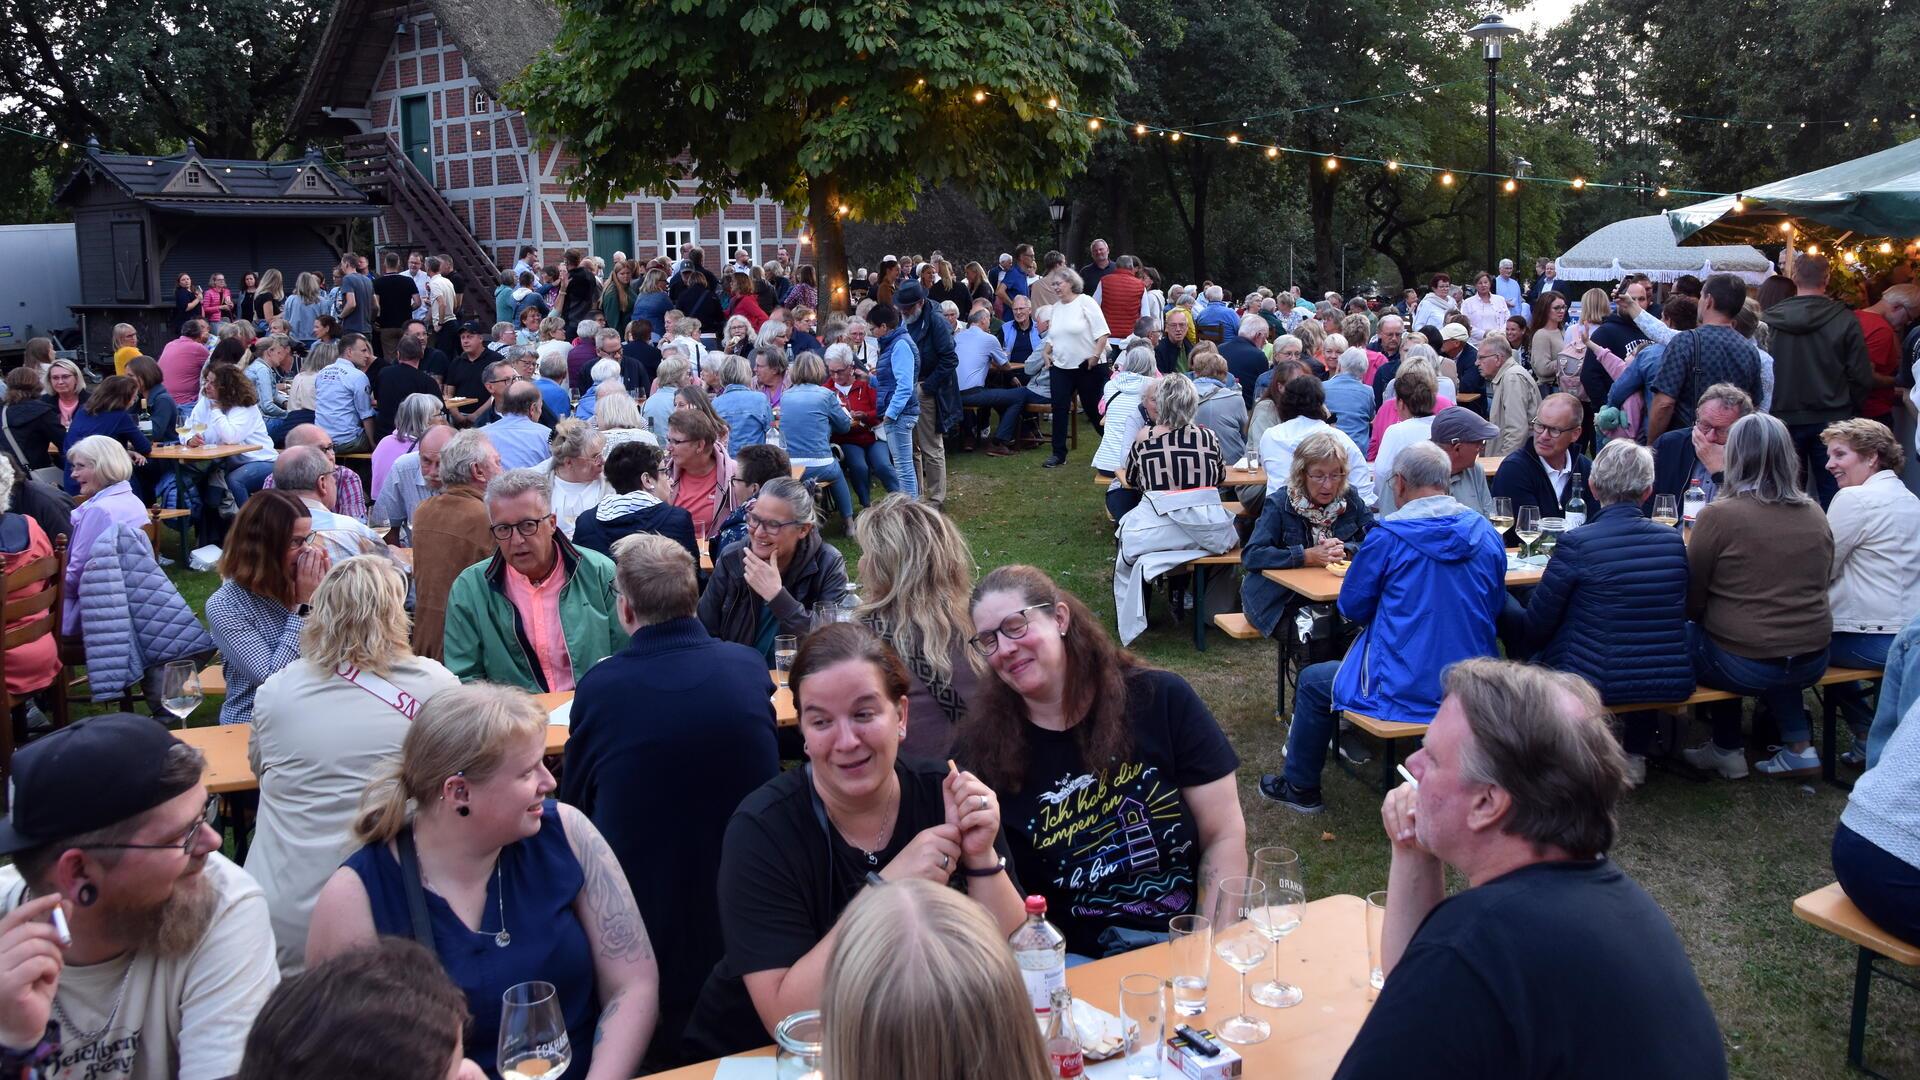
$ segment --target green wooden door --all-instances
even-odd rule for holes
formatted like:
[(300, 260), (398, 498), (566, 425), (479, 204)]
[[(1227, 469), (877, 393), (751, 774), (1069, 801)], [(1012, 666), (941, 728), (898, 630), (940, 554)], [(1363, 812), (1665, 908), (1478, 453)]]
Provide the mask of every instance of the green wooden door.
[(401, 144), (408, 157), (430, 184), (437, 184), (433, 173), (432, 154), (431, 114), (429, 100), (425, 94), (404, 98), (401, 103)]
[(591, 253), (610, 263), (616, 252), (624, 252), (631, 256), (634, 251), (634, 235), (631, 223), (617, 222), (596, 222), (592, 224)]

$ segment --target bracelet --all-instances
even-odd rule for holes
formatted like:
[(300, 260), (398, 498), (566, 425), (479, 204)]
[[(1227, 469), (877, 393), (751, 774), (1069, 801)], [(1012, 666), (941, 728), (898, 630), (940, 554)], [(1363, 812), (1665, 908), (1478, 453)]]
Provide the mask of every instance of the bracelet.
[(1001, 855), (993, 867), (985, 869), (976, 869), (965, 867), (961, 867), (961, 873), (968, 878), (985, 878), (992, 877), (1005, 872), (1007, 865), (1006, 857)]
[(11, 1080), (35, 1076), (38, 1068), (59, 1054), (61, 1030), (57, 1022), (50, 1020), (40, 1040), (35, 1046), (23, 1049), (0, 1045), (0, 1078)]

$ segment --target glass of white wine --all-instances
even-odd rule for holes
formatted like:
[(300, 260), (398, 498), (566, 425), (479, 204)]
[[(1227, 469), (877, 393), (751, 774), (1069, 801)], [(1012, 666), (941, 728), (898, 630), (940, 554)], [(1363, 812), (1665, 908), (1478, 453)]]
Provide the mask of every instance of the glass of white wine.
[(203, 701), (203, 690), (194, 660), (175, 660), (166, 665), (161, 674), (161, 701), (164, 708), (184, 725), (184, 721)]
[(540, 980), (515, 985), (504, 992), (498, 1044), (497, 1069), (502, 1080), (556, 1080), (565, 1072), (571, 1061), (570, 1040), (555, 988), (552, 984)]
[(1678, 526), (1679, 520), (1679, 510), (1677, 497), (1671, 494), (1655, 495), (1653, 507), (1652, 520), (1656, 523), (1670, 527)]
[(1539, 507), (1534, 505), (1527, 505), (1519, 508), (1516, 518), (1515, 531), (1522, 544), (1521, 557), (1531, 555), (1533, 546), (1538, 540), (1541, 534), (1540, 518), (1541, 514)]
[(1266, 905), (1249, 914), (1249, 919), (1272, 943), (1274, 978), (1253, 986), (1252, 997), (1255, 1002), (1271, 1008), (1288, 1008), (1299, 1004), (1304, 996), (1301, 988), (1281, 980), (1278, 944), (1300, 926), (1306, 900), (1300, 856), (1293, 849), (1275, 846), (1259, 848), (1253, 852), (1253, 869), (1256, 877), (1266, 888)]
[(1493, 512), (1489, 519), (1491, 523), (1502, 536), (1514, 526), (1514, 515), (1512, 501), (1510, 497), (1494, 497), (1493, 502)]
[(1216, 885), (1213, 910), (1214, 948), (1217, 955), (1239, 974), (1239, 992), (1236, 1003), (1241, 1012), (1217, 1022), (1216, 1033), (1225, 1041), (1240, 1045), (1263, 1042), (1271, 1033), (1269, 1022), (1248, 1013), (1246, 975), (1265, 960), (1270, 950), (1267, 936), (1250, 917), (1265, 909), (1267, 902), (1265, 885), (1253, 877), (1224, 878)]
[(175, 432), (179, 443), (184, 446), (192, 437), (194, 433), (194, 428), (191, 422), (183, 419), (176, 424)]

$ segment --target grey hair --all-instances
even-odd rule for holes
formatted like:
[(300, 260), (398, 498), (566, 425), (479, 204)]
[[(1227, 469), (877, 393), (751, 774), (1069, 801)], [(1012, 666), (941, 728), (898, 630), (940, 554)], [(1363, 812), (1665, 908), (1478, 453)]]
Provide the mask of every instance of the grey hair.
[(713, 367), (723, 386), (734, 385), (750, 386), (752, 373), (746, 358), (733, 354), (722, 354), (723, 358)]
[(1157, 415), (1159, 424), (1175, 430), (1193, 425), (1198, 405), (1198, 396), (1193, 384), (1187, 376), (1175, 373), (1164, 377), (1154, 384), (1153, 392), (1157, 406)]
[(637, 404), (630, 396), (623, 392), (598, 395), (593, 420), (594, 425), (601, 431), (620, 429), (635, 429), (643, 427), (643, 420)]
[(444, 486), (453, 487), (471, 485), (476, 481), (476, 470), (487, 458), (492, 445), (484, 431), (477, 429), (470, 429), (459, 433), (443, 448), (441, 458), (441, 477)]
[(1430, 442), (1419, 442), (1400, 451), (1393, 461), (1393, 476), (1399, 478), (1411, 489), (1446, 488), (1450, 480), (1451, 466), (1447, 453), (1437, 444)]
[(568, 377), (568, 361), (564, 355), (557, 353), (550, 353), (546, 359), (540, 362), (537, 369), (539, 375), (555, 382), (562, 382)]
[(621, 341), (620, 331), (610, 327), (606, 327), (599, 330), (595, 336), (596, 346), (604, 346), (609, 343), (619, 345)]
[(793, 520), (812, 526), (816, 518), (815, 500), (811, 490), (805, 482), (788, 476), (780, 476), (762, 483), (756, 498), (774, 497), (785, 501), (793, 508)]
[[(551, 484), (549, 474), (533, 468), (524, 468), (503, 471), (491, 479), (486, 487), (485, 500), (490, 510), (495, 501), (513, 498), (531, 492), (538, 492), (546, 504), (551, 510)], [(443, 469), (445, 460), (443, 455)]]
[(1151, 345), (1139, 341), (1127, 348), (1120, 359), (1120, 370), (1144, 376), (1152, 376), (1157, 370), (1156, 355)]
[(1613, 439), (1593, 461), (1589, 484), (1601, 506), (1623, 503), (1639, 503), (1647, 490), (1654, 484), (1654, 458), (1650, 450), (1627, 439)]
[(682, 386), (693, 372), (693, 363), (682, 355), (666, 355), (656, 371), (656, 379), (663, 388), (676, 388)]
[(1340, 373), (1352, 376), (1357, 379), (1364, 377), (1369, 361), (1366, 349), (1356, 346), (1350, 346), (1339, 354), (1337, 365)]
[(761, 326), (755, 337), (756, 345), (764, 346), (771, 345), (776, 335), (788, 332), (788, 325), (780, 320), (768, 319)]
[(511, 364), (517, 364), (522, 358), (536, 354), (536, 350), (531, 346), (515, 345), (508, 348), (503, 355), (504, 362)]
[(582, 319), (576, 326), (576, 337), (587, 338), (595, 335), (600, 325), (596, 321), (589, 319)]
[(1304, 341), (1293, 333), (1279, 335), (1272, 343), (1274, 352), (1279, 353), (1282, 349), (1290, 347), (1304, 351)]
[(396, 433), (410, 441), (416, 442), (421, 438), (444, 407), (442, 401), (431, 394), (415, 393), (404, 398), (396, 411), (394, 425)]
[(1075, 296), (1083, 295), (1085, 292), (1084, 281), (1080, 274), (1069, 266), (1063, 265), (1055, 269), (1054, 273), (1061, 280), (1070, 286)]
[(333, 472), (334, 466), (324, 453), (312, 447), (298, 446), (281, 452), (274, 465), (272, 472), (275, 488), (288, 492), (317, 491), (321, 479)]
[(1783, 422), (1767, 413), (1752, 413), (1735, 422), (1728, 434), (1725, 459), (1725, 482), (1720, 486), (1721, 497), (1749, 495), (1764, 504), (1806, 505), (1811, 501), (1800, 485), (1798, 474), (1799, 459), (1794, 449), (1791, 436)]
[(1219, 302), (1223, 300), (1225, 294), (1223, 289), (1217, 285), (1209, 285), (1204, 291), (1204, 297), (1207, 302)]
[(1384, 330), (1390, 320), (1396, 328), (1404, 329), (1404, 321), (1398, 315), (1391, 314), (1381, 317), (1378, 325), (1377, 330)]
[(992, 312), (989, 308), (981, 307), (975, 307), (967, 314), (966, 323), (980, 325), (983, 329), (990, 324), (992, 317)]
[(621, 376), (621, 366), (619, 362), (611, 359), (602, 359), (595, 362), (589, 370), (589, 378), (591, 383), (596, 385), (611, 380), (619, 380)]
[(1257, 339), (1264, 339), (1270, 334), (1270, 328), (1263, 318), (1253, 315), (1241, 319), (1236, 335), (1243, 340), (1253, 341)]
[(842, 362), (852, 366), (858, 366), (854, 352), (851, 346), (840, 341), (826, 347), (824, 359), (829, 364), (837, 359)]

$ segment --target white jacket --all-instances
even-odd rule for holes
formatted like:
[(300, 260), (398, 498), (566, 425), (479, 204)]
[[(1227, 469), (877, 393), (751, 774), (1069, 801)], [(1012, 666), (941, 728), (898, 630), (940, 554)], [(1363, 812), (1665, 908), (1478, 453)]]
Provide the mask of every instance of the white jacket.
[(1132, 445), (1132, 432), (1138, 426), (1127, 422), (1137, 414), (1144, 393), (1154, 380), (1149, 376), (1123, 371), (1114, 374), (1103, 389), (1104, 422), (1102, 439), (1092, 458), (1093, 468), (1117, 474), (1124, 470)]
[(1294, 417), (1267, 429), (1260, 439), (1258, 453), (1267, 476), (1266, 490), (1269, 497), (1288, 483), (1294, 449), (1309, 436), (1320, 431), (1327, 431), (1346, 450), (1349, 463), (1348, 483), (1355, 488), (1369, 507), (1377, 503), (1373, 471), (1360, 448), (1343, 432), (1326, 422), (1305, 417)]
[(1835, 632), (1895, 634), (1920, 610), (1920, 501), (1891, 470), (1881, 470), (1859, 486), (1840, 488), (1827, 511), (1835, 545), (1829, 596)]

